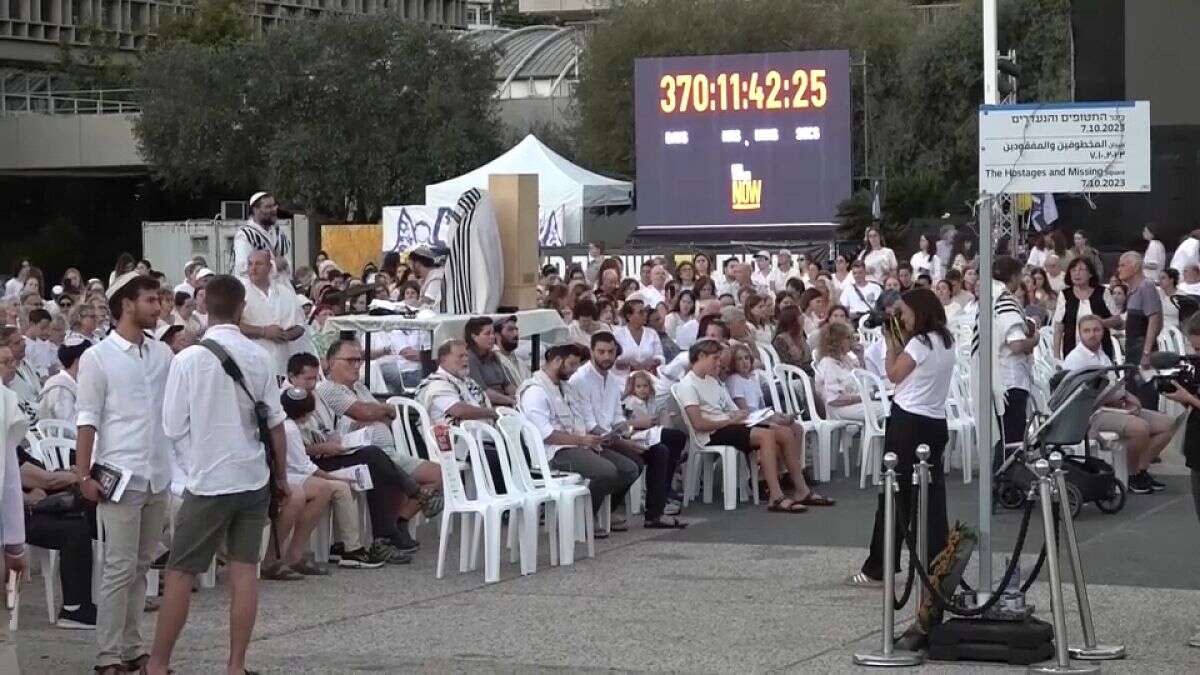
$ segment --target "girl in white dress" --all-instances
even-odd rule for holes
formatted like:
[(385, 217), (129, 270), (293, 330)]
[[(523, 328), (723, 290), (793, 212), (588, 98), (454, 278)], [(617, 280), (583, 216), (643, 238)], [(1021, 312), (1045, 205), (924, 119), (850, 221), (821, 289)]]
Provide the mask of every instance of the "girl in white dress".
[(898, 267), (898, 262), (893, 250), (885, 246), (879, 228), (869, 227), (866, 231), (865, 239), (866, 245), (858, 256), (864, 263), (869, 277), (877, 283), (882, 283), (887, 276), (894, 274)]

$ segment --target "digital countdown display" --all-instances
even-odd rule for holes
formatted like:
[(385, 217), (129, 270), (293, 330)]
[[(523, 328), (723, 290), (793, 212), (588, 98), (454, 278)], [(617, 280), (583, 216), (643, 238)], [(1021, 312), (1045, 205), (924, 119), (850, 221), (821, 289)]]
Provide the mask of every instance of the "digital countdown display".
[(834, 222), (838, 203), (851, 195), (851, 116), (848, 51), (813, 51), (636, 59), (635, 66), (635, 136), (638, 227), (645, 229), (694, 229), (739, 226), (777, 226)]

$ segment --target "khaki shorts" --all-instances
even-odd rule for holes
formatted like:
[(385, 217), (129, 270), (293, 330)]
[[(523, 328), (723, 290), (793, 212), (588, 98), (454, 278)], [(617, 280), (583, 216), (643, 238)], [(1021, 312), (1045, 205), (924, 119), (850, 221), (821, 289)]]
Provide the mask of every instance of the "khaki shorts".
[(175, 527), (167, 568), (199, 575), (208, 569), (215, 555), (223, 543), (229, 560), (249, 564), (256, 564), (260, 561), (264, 532), (267, 525), (270, 496), (269, 487), (265, 486), (259, 490), (212, 496), (198, 496), (185, 491), (175, 522)]

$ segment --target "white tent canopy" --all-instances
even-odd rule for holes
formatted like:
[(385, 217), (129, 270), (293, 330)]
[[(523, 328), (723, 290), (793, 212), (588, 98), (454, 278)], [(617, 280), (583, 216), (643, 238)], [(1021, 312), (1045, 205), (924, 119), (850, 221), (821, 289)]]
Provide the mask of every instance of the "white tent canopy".
[(609, 178), (575, 165), (552, 150), (531, 134), (515, 146), (489, 163), (463, 175), (426, 187), (426, 204), (431, 206), (454, 205), (462, 193), (471, 188), (487, 189), (489, 176), (493, 174), (537, 174), (539, 178), (539, 206), (542, 214), (562, 208), (563, 237), (569, 243), (580, 242), (583, 208), (621, 206), (632, 204), (632, 183)]

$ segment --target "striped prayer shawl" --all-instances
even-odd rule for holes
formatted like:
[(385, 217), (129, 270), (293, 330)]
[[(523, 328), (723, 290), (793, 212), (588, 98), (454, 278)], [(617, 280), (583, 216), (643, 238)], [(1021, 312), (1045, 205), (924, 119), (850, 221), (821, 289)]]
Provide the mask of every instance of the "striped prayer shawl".
[[(441, 312), (452, 314), (474, 313), (475, 300), (471, 281), (473, 259), (472, 238), (476, 208), (482, 197), (481, 191), (474, 188), (462, 193), (451, 215), (456, 225), (449, 241), (450, 252), (446, 266), (446, 287), (442, 299)], [(487, 273), (480, 270), (475, 273)]]
[[(1024, 311), (1014, 296), (997, 283), (993, 311), (993, 329), (1003, 326), (1015, 318), (1024, 321)], [(1006, 400), (1006, 393), (1000, 373), (999, 354), (999, 344), (993, 343), (990, 355), (992, 376), (991, 399), (997, 416), (1004, 415)], [(979, 355), (979, 332), (980, 320), (977, 320), (972, 330), (971, 349), (971, 387), (978, 402), (981, 393), (979, 377), (981, 366)], [(996, 419), (993, 419), (994, 438), (999, 438), (999, 426)], [(992, 338), (996, 338), (994, 329)]]

